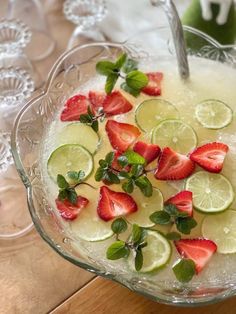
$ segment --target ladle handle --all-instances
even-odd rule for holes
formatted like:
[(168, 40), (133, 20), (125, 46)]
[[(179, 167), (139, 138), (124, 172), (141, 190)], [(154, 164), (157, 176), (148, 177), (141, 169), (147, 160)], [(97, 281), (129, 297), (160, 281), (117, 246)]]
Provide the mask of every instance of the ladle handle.
[(161, 3), (163, 7), (168, 19), (170, 26), (172, 34), (174, 44), (177, 58), (179, 72), (182, 79), (186, 79), (189, 78), (190, 73), (189, 72), (189, 67), (185, 42), (183, 29), (181, 21), (176, 8), (172, 0), (151, 0), (151, 2), (153, 6), (157, 6)]

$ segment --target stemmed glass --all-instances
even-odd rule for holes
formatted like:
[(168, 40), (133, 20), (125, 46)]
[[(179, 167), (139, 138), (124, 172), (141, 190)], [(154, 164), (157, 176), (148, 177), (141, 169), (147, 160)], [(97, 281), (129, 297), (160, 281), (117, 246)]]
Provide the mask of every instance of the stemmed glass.
[(96, 27), (97, 23), (103, 20), (107, 12), (105, 0), (66, 0), (64, 3), (64, 7), (63, 9), (66, 19), (77, 25), (68, 43), (67, 48), (70, 49), (76, 45), (86, 43), (93, 41), (104, 41), (104, 36)]

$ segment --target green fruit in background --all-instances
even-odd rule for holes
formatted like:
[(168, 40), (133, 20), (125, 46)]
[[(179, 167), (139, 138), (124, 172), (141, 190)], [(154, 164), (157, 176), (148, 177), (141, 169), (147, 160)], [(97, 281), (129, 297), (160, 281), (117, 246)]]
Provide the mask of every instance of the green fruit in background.
[[(202, 18), (202, 11), (201, 6), (199, 0), (193, 0), (183, 16), (182, 21), (183, 25), (187, 25), (195, 28), (200, 30), (209, 35), (215, 39), (220, 43), (224, 45), (231, 44), (235, 43), (236, 33), (236, 14), (233, 2), (232, 4), (229, 13), (227, 22), (223, 25), (218, 25), (216, 21), (220, 8), (219, 4), (211, 4), (212, 11), (213, 13), (213, 17), (211, 21), (207, 21)], [(185, 36), (187, 47), (192, 49), (197, 50), (206, 45), (208, 43), (203, 39), (197, 36), (186, 31)]]

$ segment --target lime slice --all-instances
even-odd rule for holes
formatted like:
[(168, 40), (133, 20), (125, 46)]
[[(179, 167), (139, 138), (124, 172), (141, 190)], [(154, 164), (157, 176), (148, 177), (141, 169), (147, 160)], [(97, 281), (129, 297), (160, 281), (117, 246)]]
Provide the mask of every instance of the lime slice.
[(172, 119), (168, 119), (170, 120), (165, 120), (161, 122), (153, 129), (152, 136), (152, 143), (158, 145), (162, 148), (167, 146), (178, 152), (183, 154), (187, 154), (197, 146), (197, 137), (195, 131), (187, 124), (180, 120)]
[(211, 129), (220, 129), (226, 126), (231, 123), (233, 116), (233, 112), (231, 108), (227, 105), (221, 101), (217, 100), (205, 100), (205, 101), (197, 105), (196, 109), (195, 110), (195, 114), (198, 121), (203, 127)]
[(165, 119), (174, 119), (179, 117), (178, 109), (174, 108), (176, 107), (167, 101), (162, 99), (150, 99), (142, 102), (137, 108), (135, 112), (135, 117), (137, 125), (142, 129), (142, 130), (147, 132), (152, 130), (159, 122)]
[(61, 131), (58, 136), (57, 141), (59, 145), (68, 144), (79, 144), (84, 147), (93, 154), (96, 150), (99, 143), (99, 137), (97, 133), (89, 126), (81, 123), (73, 123), (66, 125)]
[(223, 175), (219, 174), (210, 173), (201, 171), (194, 174), (189, 178), (187, 179), (186, 184), (186, 190), (192, 191), (193, 195), (193, 204), (196, 209), (205, 213), (215, 213), (220, 212), (225, 210), (229, 207), (232, 202), (234, 198), (234, 192), (230, 182)]
[[(167, 239), (158, 232), (157, 231), (147, 230), (147, 235), (145, 239), (145, 242), (147, 242), (147, 246), (142, 249), (143, 257), (143, 265), (140, 271), (141, 272), (150, 272), (159, 269), (159, 268), (164, 266), (169, 261), (171, 254), (171, 246)], [(134, 253), (132, 252), (129, 257), (128, 262), (130, 266), (131, 269), (135, 271), (134, 264)]]
[(203, 236), (214, 241), (217, 245), (217, 252), (224, 254), (232, 253), (236, 253), (236, 211), (232, 210), (228, 210), (224, 212), (216, 215), (210, 215), (205, 217), (202, 224), (202, 232)]
[(160, 210), (162, 210), (163, 204), (163, 198), (162, 194), (159, 189), (155, 188), (154, 187), (152, 197), (145, 197), (142, 192), (138, 189), (137, 189), (132, 193), (132, 197), (133, 197), (138, 207), (138, 211), (134, 213), (127, 216), (126, 218), (129, 222), (133, 224), (137, 224), (142, 227), (150, 227), (155, 225), (156, 224), (152, 223), (149, 217), (153, 212)]
[(68, 171), (76, 171), (83, 170), (85, 173), (85, 178), (92, 172), (93, 168), (93, 160), (92, 156), (89, 151), (80, 145), (76, 144), (68, 144), (59, 147), (53, 151), (48, 160), (47, 169), (48, 169), (48, 173), (52, 179), (56, 182), (57, 176), (59, 174), (66, 176)]

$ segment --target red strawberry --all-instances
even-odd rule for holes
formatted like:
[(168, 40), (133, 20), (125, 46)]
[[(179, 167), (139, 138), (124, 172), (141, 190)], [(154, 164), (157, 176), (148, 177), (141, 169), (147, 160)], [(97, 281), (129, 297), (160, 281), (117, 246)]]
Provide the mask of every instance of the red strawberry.
[(111, 144), (114, 149), (119, 151), (122, 152), (126, 151), (136, 140), (137, 138), (141, 133), (138, 128), (132, 125), (124, 123), (122, 123), (112, 120), (108, 120), (105, 127), (109, 140)]
[(188, 258), (194, 261), (196, 266), (196, 272), (199, 273), (204, 267), (208, 262), (214, 253), (216, 252), (217, 248), (216, 244), (212, 241), (207, 239), (202, 238), (198, 238), (196, 239), (182, 239), (178, 241), (175, 241), (175, 245), (180, 255), (186, 258)]
[(58, 211), (59, 209), (60, 214), (64, 219), (69, 220), (74, 220), (78, 215), (81, 211), (81, 210), (87, 206), (89, 202), (89, 200), (81, 196), (77, 196), (77, 200), (76, 204), (72, 204), (69, 200), (65, 199), (66, 200), (62, 201), (58, 199), (55, 200)]
[(89, 95), (88, 96), (94, 110), (94, 111), (98, 111), (99, 108), (104, 106), (103, 105), (103, 104), (106, 97), (106, 94), (104, 92), (96, 91), (89, 91)]
[(151, 73), (146, 73), (146, 74), (148, 78), (148, 83), (142, 90), (142, 92), (148, 95), (153, 96), (157, 96), (161, 95), (161, 82), (163, 78), (163, 73), (159, 72), (149, 72)]
[(186, 212), (189, 216), (192, 216), (193, 214), (192, 194), (192, 192), (185, 190), (183, 191), (182, 191), (173, 196), (166, 201), (165, 204), (173, 204), (176, 206), (178, 210), (182, 212)]
[(139, 141), (137, 142), (136, 142), (133, 148), (133, 150), (145, 158), (147, 163), (148, 164), (154, 160), (158, 157), (161, 151), (160, 147), (157, 145), (152, 144), (148, 144), (144, 142)]
[(213, 143), (208, 143), (202, 146), (195, 149), (190, 155), (190, 159), (206, 170), (210, 172), (218, 173), (222, 170), (225, 157), (229, 149), (229, 147), (223, 143), (211, 142)]
[(167, 147), (163, 149), (155, 175), (156, 179), (163, 180), (180, 180), (185, 178), (191, 175), (193, 172), (195, 168), (194, 162), (190, 160), (187, 156), (180, 154), (168, 147)]
[(103, 104), (103, 108), (105, 113), (110, 116), (125, 113), (131, 110), (132, 110), (133, 107), (131, 103), (118, 91), (114, 91), (106, 96), (106, 97)]
[(61, 121), (70, 121), (79, 120), (81, 114), (85, 114), (87, 113), (87, 109), (89, 105), (89, 102), (86, 96), (82, 95), (76, 95), (68, 99), (61, 114)]
[(138, 210), (137, 206), (135, 202), (131, 196), (125, 193), (121, 192), (116, 192), (111, 190), (107, 187), (103, 185), (100, 189), (100, 196), (97, 209), (98, 216), (104, 221), (108, 221), (119, 216), (126, 215), (137, 211)]

